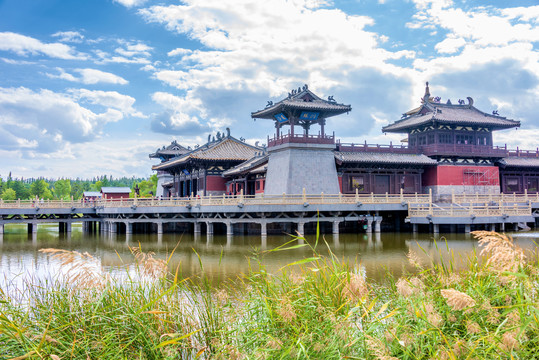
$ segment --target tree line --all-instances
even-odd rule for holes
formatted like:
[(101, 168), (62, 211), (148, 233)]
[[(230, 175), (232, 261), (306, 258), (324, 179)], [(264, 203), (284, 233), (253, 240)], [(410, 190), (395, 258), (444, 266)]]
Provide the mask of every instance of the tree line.
[(81, 200), (85, 191), (100, 191), (102, 187), (129, 187), (132, 191), (130, 196), (133, 197), (138, 188), (137, 197), (148, 197), (152, 196), (156, 193), (157, 181), (157, 175), (155, 174), (146, 179), (133, 177), (129, 178), (125, 177), (117, 178), (110, 176), (103, 175), (92, 179), (61, 179), (57, 180), (44, 178), (34, 178), (24, 179), (12, 178), (11, 172), (6, 180), (0, 177), (0, 198), (3, 200), (15, 200), (19, 199), (24, 200), (37, 198), (47, 200), (72, 200)]

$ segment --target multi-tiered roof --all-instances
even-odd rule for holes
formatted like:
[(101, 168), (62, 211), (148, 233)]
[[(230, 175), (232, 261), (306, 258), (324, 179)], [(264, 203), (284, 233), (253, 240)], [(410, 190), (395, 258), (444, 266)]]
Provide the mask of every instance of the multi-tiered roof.
[(445, 103), (441, 103), (439, 98), (431, 98), (428, 83), (427, 83), (425, 95), (422, 100), (421, 106), (404, 114), (402, 119), (382, 128), (382, 132), (407, 133), (421, 126), (431, 124), (435, 124), (488, 127), (492, 130), (497, 130), (521, 126), (520, 122), (503, 117), (496, 114), (488, 114), (481, 111), (473, 106), (474, 102), (471, 97), (467, 97), (467, 103), (463, 100), (459, 100), (457, 104), (452, 104), (450, 100)]

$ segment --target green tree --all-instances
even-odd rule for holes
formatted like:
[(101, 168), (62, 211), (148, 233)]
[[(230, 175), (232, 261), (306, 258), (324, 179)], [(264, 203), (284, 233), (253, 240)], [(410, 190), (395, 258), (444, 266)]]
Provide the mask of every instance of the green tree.
[(53, 198), (52, 193), (47, 182), (43, 179), (39, 179), (31, 184), (30, 191), (33, 196), (37, 196), (38, 198), (47, 199), (51, 199)]
[(30, 198), (31, 195), (30, 190), (28, 185), (23, 182), (19, 180), (9, 180), (8, 184), (9, 183), (8, 187), (12, 189), (16, 192), (16, 198), (19, 199), (26, 199)]
[(103, 182), (99, 180), (100, 181), (96, 181), (91, 187), (93, 191), (100, 191), (103, 186), (104, 186)]
[(54, 183), (54, 189), (53, 187), (55, 197), (59, 199), (66, 199), (70, 197), (71, 191), (71, 182), (68, 178), (63, 180), (59, 180)]
[(3, 190), (1, 197), (4, 200), (13, 200), (17, 199), (15, 190), (14, 190), (10, 188), (7, 188)]

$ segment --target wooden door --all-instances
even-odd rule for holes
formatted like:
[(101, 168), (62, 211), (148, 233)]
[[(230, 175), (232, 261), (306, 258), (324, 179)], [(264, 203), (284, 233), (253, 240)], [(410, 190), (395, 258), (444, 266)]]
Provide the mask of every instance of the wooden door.
[(374, 187), (374, 193), (379, 194), (391, 193), (390, 192), (390, 176), (388, 175), (375, 175), (374, 178), (375, 182)]

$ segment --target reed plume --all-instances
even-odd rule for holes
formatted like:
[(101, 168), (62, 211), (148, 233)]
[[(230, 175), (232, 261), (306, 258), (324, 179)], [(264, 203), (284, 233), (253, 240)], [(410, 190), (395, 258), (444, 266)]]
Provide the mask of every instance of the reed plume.
[(486, 265), (490, 267), (493, 271), (498, 273), (507, 272), (517, 272), (519, 268), (525, 265), (526, 257), (523, 250), (515, 244), (512, 238), (504, 234), (500, 234), (496, 232), (486, 231), (474, 231), (472, 233), (474, 237), (479, 239), (479, 243), (483, 248), (480, 254), (486, 257)]
[(167, 273), (167, 264), (165, 260), (159, 259), (154, 258), (155, 253), (151, 252), (144, 253), (140, 247), (129, 247), (129, 248), (135, 259), (137, 267), (141, 274), (151, 278), (156, 279), (163, 278)]
[(65, 278), (68, 283), (79, 289), (103, 289), (107, 284), (110, 279), (108, 275), (103, 270), (98, 260), (86, 252), (82, 253), (74, 251), (50, 248), (40, 249), (39, 252), (43, 253), (51, 257), (51, 258), (59, 260), (61, 268), (65, 273)]
[(476, 305), (475, 300), (468, 295), (464, 293), (454, 289), (441, 289), (441, 294), (446, 300), (447, 304), (454, 310), (463, 310)]

